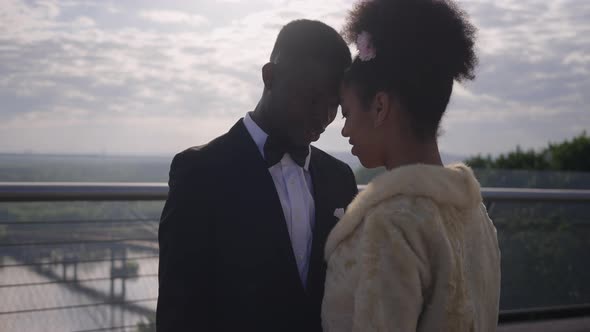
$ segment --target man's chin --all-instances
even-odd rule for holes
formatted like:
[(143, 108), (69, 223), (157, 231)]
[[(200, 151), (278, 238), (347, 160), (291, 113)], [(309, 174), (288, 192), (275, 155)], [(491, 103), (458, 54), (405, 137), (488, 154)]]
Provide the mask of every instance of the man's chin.
[(291, 145), (294, 147), (300, 147), (298, 148), (307, 147), (312, 143), (312, 140), (309, 138), (302, 138), (304, 139), (293, 140), (291, 141)]
[(299, 147), (306, 147), (308, 146), (315, 141), (310, 137), (307, 137), (300, 139), (295, 143), (294, 142), (294, 146)]
[(322, 133), (320, 132), (308, 132), (310, 133), (306, 133), (304, 140), (307, 144), (308, 145), (319, 140), (321, 136)]

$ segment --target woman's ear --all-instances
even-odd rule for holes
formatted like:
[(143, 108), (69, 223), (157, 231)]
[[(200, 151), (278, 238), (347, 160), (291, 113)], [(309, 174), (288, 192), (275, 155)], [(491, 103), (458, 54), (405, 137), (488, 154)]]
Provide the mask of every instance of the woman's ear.
[(272, 63), (266, 63), (262, 68), (262, 77), (264, 84), (266, 90), (271, 90), (272, 88), (274, 77), (274, 73), (275, 65)]
[(374, 99), (373, 106), (374, 110), (376, 111), (374, 119), (374, 128), (382, 126), (386, 121), (390, 115), (391, 110), (390, 108), (392, 105), (392, 101), (387, 93), (379, 91), (376, 95)]

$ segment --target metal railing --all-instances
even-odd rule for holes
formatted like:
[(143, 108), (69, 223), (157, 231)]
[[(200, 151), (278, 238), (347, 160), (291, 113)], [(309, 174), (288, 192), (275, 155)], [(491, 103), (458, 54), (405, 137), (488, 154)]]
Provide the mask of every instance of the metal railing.
[[(6, 268), (28, 268), (50, 281), (22, 281), (6, 284), (0, 284), (0, 290), (63, 284), (96, 300), (95, 302), (70, 305), (57, 305), (48, 307), (20, 308), (12, 310), (0, 310), (0, 323), (4, 316), (13, 315), (39, 313), (56, 310), (65, 310), (106, 306), (126, 306), (126, 309), (145, 317), (153, 315), (153, 310), (149, 310), (140, 304), (147, 302), (156, 302), (154, 297), (130, 299), (125, 299), (125, 289), (126, 281), (133, 278), (157, 278), (157, 273), (147, 273), (131, 276), (119, 271), (129, 262), (152, 261), (157, 263), (157, 239), (154, 232), (158, 222), (157, 218), (138, 218), (128, 219), (93, 220), (13, 221), (0, 221), (0, 227), (5, 226), (34, 227), (38, 225), (60, 225), (60, 227), (69, 227), (73, 225), (91, 225), (124, 224), (127, 228), (130, 224), (151, 228), (151, 236), (144, 237), (101, 238), (98, 233), (95, 239), (84, 238), (79, 240), (34, 242), (13, 241), (0, 244), (0, 250), (18, 251), (22, 247), (40, 247), (71, 246), (72, 250), (87, 250), (90, 246), (109, 245), (109, 255), (102, 257), (62, 257), (48, 261), (35, 259), (31, 260), (24, 259), (6, 263), (0, 262), (0, 272)], [(40, 183), (0, 182), (0, 203), (62, 202), (99, 202), (164, 201), (168, 194), (168, 186), (164, 183)], [(502, 202), (534, 203), (538, 202), (561, 203), (590, 203), (590, 190), (523, 189), (509, 188), (482, 188), (482, 197), (488, 206)], [(500, 315), (500, 324), (520, 322), (590, 316), (590, 304), (570, 306), (515, 310), (503, 310)], [(77, 277), (77, 267), (81, 264), (110, 264), (111, 276)], [(85, 286), (88, 282), (111, 282), (110, 294), (104, 294)], [(127, 256), (128, 248), (141, 248), (146, 250), (143, 255)], [(113, 281), (120, 281), (122, 290), (117, 292)], [(363, 190), (366, 186), (360, 185), (358, 190)], [(128, 326), (123, 324), (118, 324), (119, 328)], [(69, 276), (73, 268), (74, 277)], [(59, 266), (57, 273), (54, 266)], [(144, 325), (152, 326), (153, 322)]]
[(49, 182), (43, 183), (20, 182), (0, 182), (0, 202), (45, 202), (68, 201), (143, 201), (166, 200), (168, 192), (168, 185), (164, 183), (68, 183)]
[[(68, 201), (143, 201), (166, 200), (168, 193), (168, 185), (164, 183), (67, 183), (50, 182), (42, 183), (19, 182), (0, 182), (0, 202), (45, 202)], [(521, 202), (532, 201), (541, 202), (545, 201), (556, 202), (590, 202), (590, 190), (540, 189), (504, 188), (481, 188), (482, 196), (485, 201), (514, 201)], [(367, 185), (359, 185), (359, 190), (363, 190)]]
[[(48, 213), (49, 218), (39, 217), (39, 213), (24, 214), (24, 218), (12, 219), (0, 218), (0, 310), (0, 330), (8, 330), (135, 331), (152, 331), (157, 297), (157, 273), (158, 251), (157, 238), (158, 216), (154, 214), (145, 215), (136, 211), (117, 218), (111, 216), (133, 208), (142, 210), (132, 204), (137, 201), (163, 201), (167, 198), (168, 186), (164, 183), (26, 183), (10, 182), (0, 184), (0, 203), (11, 208), (3, 212), (24, 212), (28, 209), (54, 210), (65, 211), (56, 214)], [(50, 321), (68, 320), (68, 327), (46, 325), (47, 316)], [(114, 209), (117, 213), (84, 214), (85, 208), (91, 208), (95, 211)]]

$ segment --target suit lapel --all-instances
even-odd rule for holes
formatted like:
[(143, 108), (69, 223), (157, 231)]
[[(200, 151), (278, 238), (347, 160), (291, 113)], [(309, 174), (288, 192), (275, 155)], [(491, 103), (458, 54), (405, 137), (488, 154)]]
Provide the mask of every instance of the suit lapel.
[[(235, 187), (242, 192), (238, 193), (246, 202), (247, 215), (253, 218), (252, 226), (257, 228), (256, 233), (260, 235), (260, 240), (270, 243), (270, 249), (276, 248), (275, 252), (281, 256), (278, 261), (284, 263), (281, 268), (286, 270), (289, 277), (285, 282), (292, 287), (298, 288), (304, 294), (303, 286), (300, 281), (298, 270), (290, 239), (282, 206), (273, 180), (268, 170), (266, 163), (252, 138), (241, 120), (229, 132), (231, 138), (235, 143), (236, 150), (229, 153), (238, 154), (239, 163), (235, 166), (240, 168), (239, 177), (240, 184)], [(255, 241), (259, 239), (251, 239)]]
[(321, 155), (316, 151), (312, 152), (310, 168), (314, 190), (315, 214), (315, 225), (313, 234), (312, 251), (310, 257), (310, 270), (308, 276), (308, 294), (321, 299), (323, 295), (323, 287), (325, 272), (325, 263), (323, 257), (323, 252), (326, 239), (330, 231), (337, 221), (333, 215), (333, 211), (330, 211), (331, 205), (331, 198), (334, 193), (330, 191), (331, 186), (328, 171), (321, 163)]

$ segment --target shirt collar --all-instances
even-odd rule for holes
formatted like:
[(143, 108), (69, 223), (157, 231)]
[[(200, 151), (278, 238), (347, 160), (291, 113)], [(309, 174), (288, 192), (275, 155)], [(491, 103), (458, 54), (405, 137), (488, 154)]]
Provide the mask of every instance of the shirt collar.
[[(265, 158), (264, 150), (264, 146), (269, 135), (263, 131), (255, 122), (251, 116), (248, 112), (243, 119), (243, 122), (248, 132), (254, 141), (257, 147), (263, 158)], [(309, 170), (311, 151), (311, 147), (307, 147), (309, 148), (309, 152), (307, 157), (303, 168), (307, 171)]]

